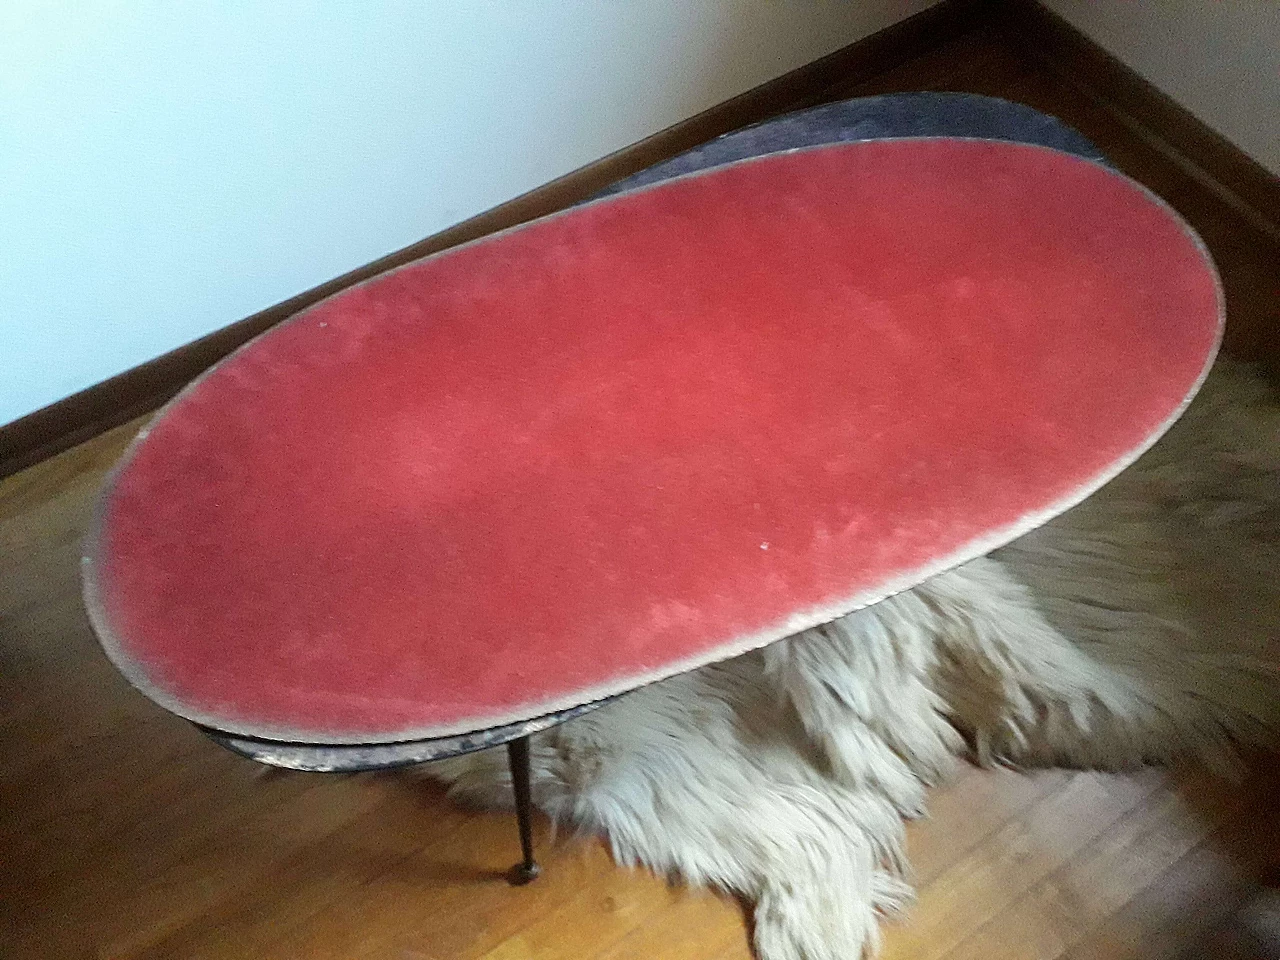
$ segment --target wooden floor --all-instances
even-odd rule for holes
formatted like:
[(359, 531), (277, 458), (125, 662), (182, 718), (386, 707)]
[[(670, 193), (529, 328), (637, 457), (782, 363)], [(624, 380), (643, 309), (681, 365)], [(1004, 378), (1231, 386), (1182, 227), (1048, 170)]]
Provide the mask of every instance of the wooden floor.
[[(500, 878), (518, 850), (509, 818), (458, 812), (430, 785), (404, 774), (354, 777), (273, 773), (225, 752), (130, 690), (97, 650), (79, 601), (78, 546), (97, 486), (135, 429), (133, 424), (0, 483), (0, 958), (323, 958), (401, 960), (556, 958), (748, 958), (747, 921), (732, 899), (670, 886), (650, 875), (615, 868), (598, 840), (539, 840), (546, 874), (532, 886), (512, 890)], [(932, 817), (909, 828), (921, 898), (906, 920), (888, 927), (885, 955), (891, 958), (1071, 958), (1085, 960), (1180, 956), (1249, 956), (1227, 921), (1260, 881), (1275, 881), (1277, 778), (1265, 762), (1239, 785), (1192, 773), (1149, 773), (1126, 777), (1051, 771), (1031, 775), (967, 770), (931, 798)], [(989, 34), (978, 32), (870, 83), (831, 96), (904, 89), (963, 89), (1004, 95), (1063, 116), (1101, 144), (1121, 166), (1171, 200), (1205, 236), (1225, 273), (1235, 351), (1260, 356), (1273, 348), (1279, 258), (1179, 166), (1129, 133), (1108, 113)]]

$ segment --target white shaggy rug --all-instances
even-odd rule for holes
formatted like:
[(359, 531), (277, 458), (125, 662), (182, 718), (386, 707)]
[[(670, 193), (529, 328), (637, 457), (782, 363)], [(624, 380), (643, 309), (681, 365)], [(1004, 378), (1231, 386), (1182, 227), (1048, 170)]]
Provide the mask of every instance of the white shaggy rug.
[[(1270, 650), (1280, 631), (1280, 408), (1266, 387), (1244, 369), (1222, 363), (1182, 420), (1141, 460), (1085, 503), (1023, 539), (901, 595), (748, 655), (643, 688), (604, 708), (539, 735), (534, 740), (535, 800), (554, 820), (606, 835), (617, 860), (737, 892), (755, 904), (754, 941), (760, 960), (822, 960), (860, 957), (878, 944), (878, 915), (898, 909), (909, 899), (901, 819), (921, 813), (927, 786), (941, 780), (961, 756), (992, 763), (1118, 767), (1185, 757), (1217, 764), (1229, 762), (1234, 742), (1264, 740), (1280, 729), (1280, 669)], [(463, 801), (509, 806), (510, 788), (504, 752), (489, 751), (428, 766)]]

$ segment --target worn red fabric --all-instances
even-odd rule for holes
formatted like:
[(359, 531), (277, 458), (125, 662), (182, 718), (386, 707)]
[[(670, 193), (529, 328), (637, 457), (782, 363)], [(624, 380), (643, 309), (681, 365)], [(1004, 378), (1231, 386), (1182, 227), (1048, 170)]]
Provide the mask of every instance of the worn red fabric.
[(387, 741), (471, 730), (568, 706), (750, 648), (864, 604), (1005, 541), (1074, 503), (1135, 456), (1175, 417), (1203, 374), (1221, 332), (1216, 275), (1197, 241), (1167, 208), (1118, 173), (1058, 152), (1004, 143), (933, 139), (834, 146), (760, 158), (580, 208), (408, 266), (335, 296), (256, 340), (201, 379), (164, 412), (104, 493), (87, 568), (89, 607), (111, 658), (148, 694), (175, 712), (232, 732), (311, 741)]

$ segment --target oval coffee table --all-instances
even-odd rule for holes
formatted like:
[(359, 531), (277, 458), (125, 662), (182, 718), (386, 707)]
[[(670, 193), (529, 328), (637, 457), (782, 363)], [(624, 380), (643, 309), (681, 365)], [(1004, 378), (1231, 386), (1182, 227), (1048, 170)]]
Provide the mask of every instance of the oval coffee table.
[(527, 737), (645, 683), (746, 651), (865, 606), (1009, 541), (1078, 502), (1138, 456), (1178, 417), (1206, 373), (1221, 332), (1221, 291), (1203, 246), (1166, 205), (1096, 160), (1096, 150), (1067, 128), (1024, 107), (965, 95), (925, 94), (832, 104), (723, 137), (606, 191), (610, 196), (394, 270), (336, 295), (254, 340), (191, 384), (132, 445), (101, 496), (84, 563), (86, 606), (108, 656), (141, 691), (237, 752), (277, 766), (330, 771), (396, 766), (509, 743), (524, 857), (516, 878), (531, 878)]

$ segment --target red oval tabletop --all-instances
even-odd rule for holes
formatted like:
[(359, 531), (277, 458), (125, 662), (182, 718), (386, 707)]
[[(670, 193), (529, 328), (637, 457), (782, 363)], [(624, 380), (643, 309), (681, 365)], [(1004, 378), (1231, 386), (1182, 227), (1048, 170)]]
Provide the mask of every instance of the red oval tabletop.
[(879, 600), (1007, 542), (1078, 502), (1131, 462), (1176, 419), (1204, 377), (1221, 336), (1222, 308), (1217, 276), (1201, 243), (1166, 205), (1116, 171), (1045, 148), (963, 139), (915, 139), (821, 147), (756, 158), (600, 201), (413, 263), (338, 294), (254, 340), (188, 387), (134, 444), (102, 495), (84, 563), (87, 607), (109, 657), (148, 696), (179, 715), (236, 734), (319, 743), (388, 742), (476, 730), (577, 705), (757, 647)]

